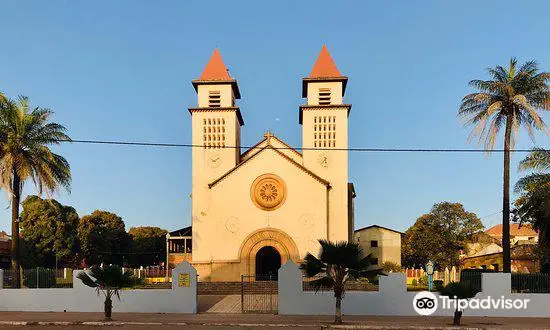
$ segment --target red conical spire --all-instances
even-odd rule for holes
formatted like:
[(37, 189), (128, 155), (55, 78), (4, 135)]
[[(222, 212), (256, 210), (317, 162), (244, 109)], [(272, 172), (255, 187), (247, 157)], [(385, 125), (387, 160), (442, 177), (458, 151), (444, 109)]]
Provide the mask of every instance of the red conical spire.
[(323, 46), (308, 78), (327, 78), (342, 77), (335, 63), (327, 49), (326, 45)]
[(206, 81), (227, 81), (232, 80), (225, 65), (222, 58), (218, 48), (216, 48), (213, 53), (208, 63), (202, 73), (199, 80)]

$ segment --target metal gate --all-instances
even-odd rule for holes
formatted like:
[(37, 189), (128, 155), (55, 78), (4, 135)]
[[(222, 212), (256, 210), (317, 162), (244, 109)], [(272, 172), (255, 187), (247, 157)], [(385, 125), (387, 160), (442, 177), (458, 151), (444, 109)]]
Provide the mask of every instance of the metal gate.
[(276, 276), (270, 274), (268, 275), (241, 275), (241, 305), (242, 313), (271, 313), (276, 314), (278, 311), (278, 285)]

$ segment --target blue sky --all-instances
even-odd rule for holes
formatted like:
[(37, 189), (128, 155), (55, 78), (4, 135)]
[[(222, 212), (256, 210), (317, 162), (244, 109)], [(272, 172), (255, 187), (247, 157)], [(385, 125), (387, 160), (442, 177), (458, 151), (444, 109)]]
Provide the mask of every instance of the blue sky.
[[(308, 74), (322, 45), (326, 43), (341, 72), (349, 77), (346, 101), (353, 104), (349, 135), (350, 147), (477, 148), (476, 144), (467, 144), (468, 129), (463, 128), (455, 116), (462, 96), (470, 91), (467, 84), (470, 79), (485, 77), (485, 67), (507, 63), (512, 55), (521, 61), (536, 59), (544, 70), (550, 69), (550, 22), (547, 17), (550, 7), (548, 1), (530, 1), (528, 6), (516, 1), (256, 1), (43, 1), (2, 0), (0, 71), (0, 89), (12, 97), (21, 94), (30, 96), (32, 103), (55, 110), (54, 120), (67, 126), (72, 139), (92, 139), (190, 143), (190, 118), (187, 108), (197, 103), (190, 81), (198, 77), (215, 47), (219, 47), (232, 76), (238, 79), (242, 97), (239, 103), (245, 122), (242, 135), (243, 145), (253, 145), (268, 128), (292, 146), (301, 146), (298, 107), (301, 103), (301, 78)], [(378, 224), (404, 231), (436, 202), (444, 200), (462, 202), (468, 210), (476, 212), (488, 226), (498, 223), (501, 215), (488, 216), (501, 210), (502, 154), (428, 154), (350, 153), (350, 179), (356, 186), (356, 227)], [(190, 153), (189, 149), (132, 147), (74, 144), (55, 148), (71, 162), (73, 176), (72, 193), (62, 192), (55, 198), (76, 208), (81, 216), (101, 208), (121, 215), (128, 226), (155, 225), (173, 230), (190, 224)], [(0, 207), (0, 230), (9, 230), (10, 214), (4, 194)], [(523, 131), (516, 147), (529, 148), (533, 145)], [(517, 164), (522, 155), (513, 155), (512, 180), (518, 179)], [(549, 148), (549, 137), (538, 134), (537, 145)], [(32, 184), (27, 184), (25, 192), (33, 192)]]

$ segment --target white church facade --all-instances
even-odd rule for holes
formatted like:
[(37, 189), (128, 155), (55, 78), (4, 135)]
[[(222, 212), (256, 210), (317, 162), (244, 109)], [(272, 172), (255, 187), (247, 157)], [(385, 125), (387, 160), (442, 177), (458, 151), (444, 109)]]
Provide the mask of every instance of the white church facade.
[(308, 252), (317, 253), (320, 247), (317, 240), (344, 241), (352, 239), (354, 226), (353, 201), (355, 194), (352, 184), (348, 182), (348, 121), (351, 106), (343, 101), (348, 77), (341, 75), (327, 49), (323, 47), (309, 76), (303, 79), (302, 96), (307, 100), (299, 109), (299, 123), (302, 127), (302, 150), (296, 150), (268, 131), (257, 144), (246, 150), (241, 150), (241, 131), (245, 123), (236, 101), (240, 98), (239, 86), (234, 78), (230, 77), (217, 48), (200, 77), (192, 82), (198, 96), (198, 106), (189, 109), (192, 125), (192, 143), (202, 147), (194, 147), (192, 153), (192, 225), (188, 232), (192, 246), (183, 252), (190, 252), (190, 260), (202, 281), (239, 281), (241, 275), (276, 275), (279, 266), (289, 260), (299, 263)]

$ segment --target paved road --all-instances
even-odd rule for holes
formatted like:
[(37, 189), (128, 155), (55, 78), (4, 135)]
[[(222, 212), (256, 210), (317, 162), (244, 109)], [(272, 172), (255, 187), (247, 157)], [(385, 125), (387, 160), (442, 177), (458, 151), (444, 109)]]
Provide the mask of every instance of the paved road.
[[(86, 326), (82, 325), (72, 326), (48, 326), (35, 325), (31, 326), (0, 326), (0, 330), (61, 330), (65, 329), (88, 330), (94, 330), (105, 329), (114, 330), (125, 329), (147, 330), (152, 329), (175, 330), (206, 330), (210, 329), (229, 330), (251, 330), (255, 329), (270, 330), (288, 330), (293, 328), (291, 327), (273, 327), (233, 326), (220, 326), (188, 325), (183, 326), (179, 325), (152, 325), (140, 326), (136, 325), (118, 326)], [(320, 330), (319, 325), (314, 327), (299, 327), (300, 330)]]
[[(77, 323), (88, 322), (97, 322), (103, 320), (103, 313), (98, 313), (6, 312), (0, 312), (0, 329), (114, 329), (195, 329), (199, 330), (215, 328), (220, 330), (243, 329), (285, 330), (294, 328), (305, 329), (319, 329), (323, 326), (331, 324), (333, 320), (333, 316), (292, 316), (265, 314), (225, 314), (203, 313), (194, 315), (178, 314), (128, 313), (113, 313), (115, 324), (109, 326), (89, 325), (81, 325)], [(416, 330), (431, 327), (450, 327), (452, 322), (452, 316), (442, 317), (428, 317), (412, 316), (406, 317), (384, 316), (344, 316), (344, 322), (354, 326), (366, 326), (370, 329), (384, 328), (393, 330), (407, 328)], [(534, 329), (550, 329), (550, 319), (536, 318), (499, 318), (471, 317), (465, 316), (463, 320), (463, 327), (489, 329)], [(1, 324), (4, 322), (23, 322), (34, 324), (41, 322), (61, 322), (72, 323), (77, 325), (59, 325), (55, 326), (43, 325), (9, 326)], [(147, 325), (137, 324), (117, 325), (116, 322), (122, 322), (147, 323)], [(216, 300), (211, 301), (215, 305)]]

